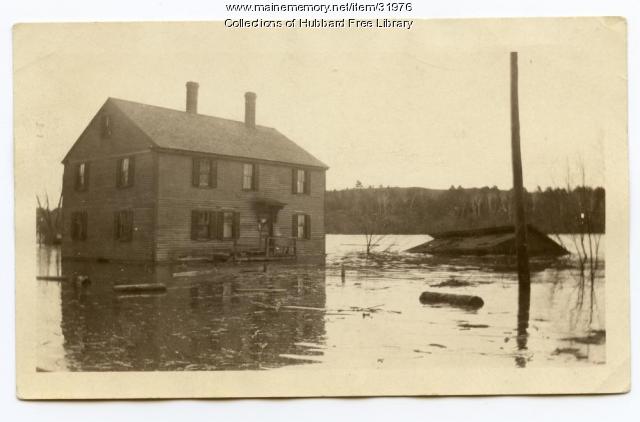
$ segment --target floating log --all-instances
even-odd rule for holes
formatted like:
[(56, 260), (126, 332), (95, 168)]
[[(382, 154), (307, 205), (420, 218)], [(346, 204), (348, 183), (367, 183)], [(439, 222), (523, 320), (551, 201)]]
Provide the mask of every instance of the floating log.
[(319, 311), (324, 312), (328, 310), (325, 308), (310, 307), (304, 306), (284, 305), (276, 306), (263, 303), (255, 301), (250, 302), (255, 305), (263, 308), (270, 309), (278, 311), (281, 309), (296, 310), (302, 310)]
[(37, 280), (52, 281), (67, 281), (69, 277), (65, 276), (37, 276), (36, 278)]
[(463, 307), (477, 309), (481, 308), (484, 304), (483, 299), (478, 296), (454, 294), (431, 292), (425, 291), (420, 296), (420, 302), (423, 304), (444, 304), (459, 307)]
[(240, 293), (282, 293), (287, 291), (286, 289), (274, 288), (239, 288), (234, 290), (237, 292)]
[(166, 291), (166, 285), (159, 283), (150, 283), (146, 284), (141, 284), (119, 285), (113, 286), (113, 290), (117, 292), (125, 292), (129, 293), (134, 292)]
[(172, 274), (173, 277), (190, 277), (194, 276), (210, 274), (215, 272), (216, 271), (212, 269), (210, 270), (195, 270), (191, 271), (177, 272)]

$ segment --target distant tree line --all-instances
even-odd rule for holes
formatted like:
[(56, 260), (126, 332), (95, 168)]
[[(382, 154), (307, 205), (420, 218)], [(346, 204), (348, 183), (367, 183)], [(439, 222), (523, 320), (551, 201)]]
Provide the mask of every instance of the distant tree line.
[[(496, 187), (466, 188), (451, 186), (447, 191), (421, 188), (377, 187), (364, 187), (361, 182), (356, 182), (356, 188), (330, 191), (326, 192), (326, 233), (357, 234), (420, 234), (512, 224), (513, 203), (511, 191), (500, 190)], [(573, 188), (541, 188), (525, 194), (528, 221), (542, 231), (549, 233), (577, 233), (582, 232), (605, 233), (605, 190), (601, 187), (580, 186)]]

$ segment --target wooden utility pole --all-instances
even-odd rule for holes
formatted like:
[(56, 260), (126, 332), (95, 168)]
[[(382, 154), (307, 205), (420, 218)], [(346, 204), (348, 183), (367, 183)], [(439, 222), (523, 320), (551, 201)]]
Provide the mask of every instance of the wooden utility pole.
[(524, 195), (520, 141), (520, 131), (518, 89), (518, 52), (511, 52), (510, 58), (511, 66), (511, 136), (513, 179), (513, 191), (515, 214), (515, 236), (519, 287), (518, 292), (518, 337), (525, 336), (528, 327), (530, 303), (530, 277), (527, 242), (527, 228), (525, 216)]

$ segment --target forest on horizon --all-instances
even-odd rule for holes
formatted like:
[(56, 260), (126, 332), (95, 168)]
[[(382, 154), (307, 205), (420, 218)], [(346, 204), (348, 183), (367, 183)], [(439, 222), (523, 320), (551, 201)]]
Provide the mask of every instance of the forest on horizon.
[[(364, 187), (359, 181), (354, 188), (326, 191), (326, 234), (361, 234), (373, 232), (379, 234), (427, 234), (445, 231), (507, 225), (512, 224), (512, 190), (501, 190), (496, 187), (468, 188), (452, 186), (448, 189), (385, 187)], [(528, 222), (545, 233), (605, 233), (605, 190), (601, 187), (580, 186), (573, 188), (538, 188), (534, 191), (525, 193), (525, 203)]]

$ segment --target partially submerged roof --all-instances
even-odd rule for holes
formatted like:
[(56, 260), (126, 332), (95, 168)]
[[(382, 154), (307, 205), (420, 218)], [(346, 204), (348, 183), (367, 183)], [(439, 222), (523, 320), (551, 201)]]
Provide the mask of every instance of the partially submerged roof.
[(165, 108), (110, 97), (107, 101), (112, 103), (149, 137), (157, 148), (206, 153), (232, 157), (238, 157), (325, 168), (329, 167), (275, 129), (257, 125), (253, 128), (247, 127), (244, 122)]
[[(410, 252), (449, 255), (483, 255), (487, 254), (510, 255), (515, 254), (515, 231), (514, 226), (500, 226), (476, 229), (442, 232), (430, 234), (434, 239), (406, 251)], [(539, 255), (556, 256), (565, 255), (569, 253), (566, 249), (531, 225), (527, 225), (528, 250), (531, 256)]]

